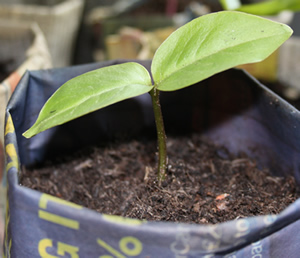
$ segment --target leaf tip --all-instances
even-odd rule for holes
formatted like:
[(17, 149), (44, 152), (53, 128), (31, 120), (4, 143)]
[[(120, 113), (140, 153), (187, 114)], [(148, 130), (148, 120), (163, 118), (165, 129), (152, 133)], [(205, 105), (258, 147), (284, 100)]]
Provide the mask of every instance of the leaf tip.
[(22, 136), (28, 139), (38, 134), (40, 131), (36, 130), (35, 125), (34, 125), (31, 127), (22, 134)]
[(33, 136), (30, 132), (30, 129), (26, 131), (21, 135), (24, 137), (28, 139), (32, 137)]

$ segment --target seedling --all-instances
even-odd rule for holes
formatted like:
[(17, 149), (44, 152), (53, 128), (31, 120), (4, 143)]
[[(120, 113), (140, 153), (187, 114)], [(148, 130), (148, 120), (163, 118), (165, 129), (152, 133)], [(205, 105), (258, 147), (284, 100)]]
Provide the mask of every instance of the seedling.
[(158, 180), (160, 184), (166, 178), (167, 159), (166, 138), (159, 97), (160, 91), (174, 91), (189, 86), (220, 72), (241, 64), (261, 61), (267, 57), (274, 51), (286, 40), (290, 37), (292, 31), (288, 26), (252, 15), (239, 12), (225, 11), (206, 15), (196, 19), (183, 26), (170, 35), (162, 44), (156, 52), (151, 65), (152, 82), (150, 74), (142, 65), (132, 62), (111, 66), (91, 71), (70, 80), (64, 84), (51, 96), (42, 109), (35, 124), (23, 134), (27, 139), (45, 130), (120, 101), (147, 93), (151, 95), (158, 136)]
[(300, 9), (300, 1), (298, 0), (266, 0), (256, 3), (250, 4), (246, 4), (242, 5), (241, 0), (220, 0), (220, 2), (222, 6), (225, 10), (234, 10), (248, 13), (258, 15), (275, 15), (282, 11), (286, 10), (295, 11), (299, 11)]

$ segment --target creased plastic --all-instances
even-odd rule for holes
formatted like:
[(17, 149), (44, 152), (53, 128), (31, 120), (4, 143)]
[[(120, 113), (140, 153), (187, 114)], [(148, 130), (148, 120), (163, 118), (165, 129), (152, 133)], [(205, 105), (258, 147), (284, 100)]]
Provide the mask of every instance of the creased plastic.
[[(41, 162), (51, 155), (68, 152), (92, 141), (106, 141), (119, 132), (133, 132), (139, 134), (154, 130), (150, 98), (146, 95), (120, 103), (67, 124), (47, 131), (28, 140), (20, 136), (34, 121), (42, 105), (57, 87), (69, 79), (86, 71), (117, 62), (105, 63), (42, 71), (27, 72), (16, 89), (7, 107), (6, 122), (5, 144), (7, 159), (8, 204), (7, 208), (5, 244), (4, 248), (6, 257), (69, 257), (219, 257), (298, 257), (300, 249), (300, 199), (295, 202), (278, 215), (270, 215), (248, 218), (243, 218), (216, 225), (199, 225), (164, 222), (150, 222), (101, 214), (55, 197), (26, 188), (19, 184), (20, 167)], [(199, 131), (216, 142), (224, 145), (233, 153), (244, 152), (256, 159), (259, 166), (267, 166), (277, 175), (285, 175), (292, 173), (300, 184), (300, 152), (300, 115), (298, 111), (242, 71), (230, 70), (189, 88), (177, 92), (162, 94), (162, 107), (164, 113), (167, 133)], [(145, 67), (149, 67), (150, 62), (144, 62)]]

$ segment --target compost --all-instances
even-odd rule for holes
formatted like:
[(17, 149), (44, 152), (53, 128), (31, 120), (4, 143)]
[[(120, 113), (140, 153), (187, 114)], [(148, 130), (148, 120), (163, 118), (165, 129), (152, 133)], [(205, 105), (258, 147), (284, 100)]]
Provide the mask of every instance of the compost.
[(191, 136), (169, 137), (167, 142), (169, 162), (167, 179), (160, 186), (157, 181), (156, 168), (157, 151), (155, 140), (132, 141), (128, 142), (114, 143), (108, 146), (87, 148), (70, 156), (58, 159), (38, 168), (23, 168), (21, 183), (25, 186), (53, 195), (103, 213), (148, 220), (181, 222), (205, 224), (213, 224), (246, 217), (279, 213), (298, 198), (300, 193), (293, 176), (281, 177), (272, 176), (266, 168), (259, 168), (254, 160), (249, 159), (245, 154), (233, 155), (223, 146), (218, 146), (198, 135)]

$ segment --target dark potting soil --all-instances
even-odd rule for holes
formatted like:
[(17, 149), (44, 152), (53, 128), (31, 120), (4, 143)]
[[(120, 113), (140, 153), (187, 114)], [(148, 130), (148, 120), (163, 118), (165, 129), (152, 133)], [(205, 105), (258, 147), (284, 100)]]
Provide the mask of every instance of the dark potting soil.
[(269, 214), (277, 214), (298, 198), (300, 194), (293, 177), (284, 178), (271, 176), (267, 169), (259, 170), (254, 162), (244, 155), (234, 156), (225, 148), (214, 144), (194, 134), (192, 137), (168, 138), (169, 163), (167, 180), (160, 187), (157, 183), (155, 163), (156, 141), (149, 141), (141, 143), (136, 141), (112, 145), (105, 148), (90, 148), (60, 160), (53, 164), (37, 169), (23, 169), (21, 180), (23, 185), (64, 199), (95, 210), (102, 213), (118, 215), (134, 218), (150, 220), (201, 223), (217, 223), (245, 217)]

